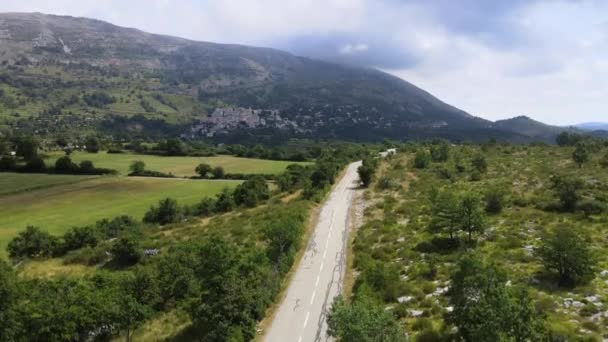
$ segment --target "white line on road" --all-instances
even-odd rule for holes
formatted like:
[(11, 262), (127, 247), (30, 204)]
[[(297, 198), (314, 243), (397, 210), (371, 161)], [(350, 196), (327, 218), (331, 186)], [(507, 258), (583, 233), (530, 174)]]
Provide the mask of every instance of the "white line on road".
[(303, 330), (307, 325), (310, 314), (310, 311), (308, 312), (307, 312), (303, 326)]
[(313, 292), (310, 303), (312, 306), (312, 304), (314, 301), (315, 295), (316, 297), (316, 288)]

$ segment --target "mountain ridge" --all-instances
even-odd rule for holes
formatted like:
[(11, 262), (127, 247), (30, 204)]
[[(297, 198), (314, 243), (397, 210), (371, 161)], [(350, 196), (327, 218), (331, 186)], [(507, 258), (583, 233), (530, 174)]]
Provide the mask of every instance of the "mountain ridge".
[[(71, 124), (92, 128), (103, 127), (117, 130), (123, 125), (130, 134), (139, 126), (143, 135), (150, 125), (156, 127), (159, 133), (182, 134), (199, 121), (209, 116), (217, 107), (249, 108), (265, 111), (278, 111), (281, 117), (294, 123), (292, 131), (280, 134), (294, 134), (318, 138), (330, 138), (351, 140), (408, 139), (443, 137), (455, 140), (497, 138), (516, 141), (550, 139), (556, 130), (548, 125), (542, 133), (537, 125), (533, 135), (527, 135), (503, 122), (495, 123), (472, 115), (440, 100), (428, 92), (402, 79), (372, 68), (364, 68), (310, 59), (271, 48), (195, 41), (177, 37), (148, 33), (135, 28), (126, 28), (95, 19), (30, 13), (0, 13), (0, 74), (5, 97), (13, 97), (15, 101), (0, 101), (0, 120), (4, 116), (4, 126), (32, 129), (51, 135)], [(278, 127), (251, 127), (237, 125), (229, 134), (275, 134)], [(93, 95), (110, 98), (98, 106), (93, 106), (84, 99)], [(39, 92), (26, 89), (22, 83), (40, 83)], [(34, 119), (32, 123), (21, 119), (24, 115)]]

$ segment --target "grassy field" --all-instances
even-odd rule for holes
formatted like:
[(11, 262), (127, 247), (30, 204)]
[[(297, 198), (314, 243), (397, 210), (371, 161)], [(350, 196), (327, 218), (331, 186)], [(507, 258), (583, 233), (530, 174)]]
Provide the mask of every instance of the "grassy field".
[(6, 256), (6, 247), (9, 241), (28, 225), (35, 225), (54, 234), (62, 234), (71, 227), (91, 224), (100, 219), (126, 214), (141, 219), (146, 210), (162, 198), (171, 197), (177, 199), (180, 204), (194, 204), (204, 197), (214, 195), (226, 187), (235, 187), (240, 181), (207, 181), (199, 180), (111, 177), (99, 177), (97, 178), (70, 184), (59, 185), (43, 189), (0, 196), (0, 257)]
[[(449, 302), (444, 292), (450, 285), (449, 280), (460, 257), (466, 252), (462, 249), (428, 253), (428, 244), (436, 236), (428, 230), (431, 213), (431, 192), (442, 189), (473, 192), (482, 196), (488, 189), (499, 186), (507, 192), (506, 206), (500, 214), (488, 215), (485, 233), (477, 237), (476, 251), (506, 271), (510, 282), (529, 288), (535, 306), (547, 314), (547, 322), (552, 333), (571, 341), (600, 341), (608, 335), (608, 289), (608, 241), (606, 237), (608, 213), (586, 217), (581, 213), (548, 212), (539, 208), (539, 204), (554, 201), (554, 195), (550, 187), (550, 176), (555, 173), (577, 175), (584, 183), (581, 195), (585, 198), (607, 199), (608, 191), (608, 173), (598, 165), (598, 153), (580, 169), (571, 160), (572, 149), (552, 147), (496, 146), (483, 151), (478, 146), (452, 148), (452, 154), (460, 154), (467, 169), (461, 173), (456, 170), (453, 159), (445, 163), (432, 163), (427, 169), (416, 169), (411, 166), (412, 154), (403, 154), (381, 165), (377, 183), (366, 194), (369, 206), (366, 210), (367, 223), (358, 230), (355, 245), (355, 263), (363, 264), (372, 260), (385, 266), (386, 273), (394, 276), (394, 282), (378, 291), (386, 306), (395, 312), (413, 336), (430, 320), (436, 331), (446, 328), (444, 318)], [(572, 288), (560, 288), (546, 273), (540, 259), (535, 253), (544, 234), (561, 225), (580, 229), (599, 260), (592, 282)], [(482, 152), (487, 159), (489, 168), (480, 181), (470, 181), (471, 170), (470, 161), (467, 157)], [(568, 305), (568, 299), (578, 303), (576, 307)], [(366, 277), (364, 267), (359, 269), (362, 278)]]
[(3, 195), (46, 188), (59, 185), (70, 184), (93, 178), (94, 176), (57, 175), (37, 174), (5, 173), (1, 173), (0, 176), (0, 196)]
[[(109, 154), (105, 152), (96, 153), (76, 152), (70, 156), (75, 162), (79, 162), (83, 160), (90, 160), (98, 167), (114, 169), (124, 175), (129, 174), (129, 166), (133, 161), (140, 160), (146, 164), (146, 169), (168, 173), (171, 173), (177, 176), (192, 176), (196, 175), (195, 170), (196, 166), (201, 163), (207, 163), (213, 167), (220, 166), (224, 168), (227, 173), (244, 173), (277, 174), (282, 172), (287, 166), (297, 162), (241, 158), (230, 156), (196, 157), (168, 157), (149, 155), (141, 155), (128, 153), (120, 154)], [(64, 154), (61, 152), (52, 152), (45, 162), (50, 165), (54, 164), (55, 160)]]

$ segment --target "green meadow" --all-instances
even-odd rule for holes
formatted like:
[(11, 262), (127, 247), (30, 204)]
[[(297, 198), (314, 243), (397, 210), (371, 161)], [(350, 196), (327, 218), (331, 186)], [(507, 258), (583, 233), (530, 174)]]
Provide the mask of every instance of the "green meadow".
[[(58, 235), (62, 234), (71, 227), (92, 224), (98, 220), (126, 214), (141, 219), (150, 206), (167, 197), (176, 198), (180, 204), (194, 204), (206, 196), (212, 196), (220, 192), (223, 188), (236, 186), (241, 181), (221, 180), (205, 180), (166, 179), (131, 177), (99, 177), (87, 179), (86, 177), (60, 177), (53, 175), (18, 175), (2, 173), (0, 177), (0, 185), (10, 184), (8, 194), (0, 195), (0, 257), (5, 257), (7, 243), (28, 225), (33, 225)], [(41, 184), (39, 190), (22, 191), (27, 188), (28, 178), (33, 180), (29, 184)]]
[[(133, 161), (140, 160), (146, 164), (146, 169), (168, 173), (181, 177), (192, 176), (196, 175), (195, 170), (196, 166), (202, 163), (207, 163), (213, 167), (220, 166), (224, 168), (227, 173), (240, 173), (277, 174), (282, 172), (287, 166), (297, 162), (242, 158), (231, 156), (196, 157), (180, 156), (171, 157), (163, 156), (134, 154), (130, 153), (116, 154), (109, 154), (104, 151), (97, 153), (75, 152), (71, 154), (72, 160), (77, 163), (83, 160), (89, 160), (93, 162), (96, 167), (107, 168), (117, 170), (120, 174), (125, 175), (129, 173), (129, 166)], [(53, 165), (56, 159), (64, 155), (64, 152), (51, 152), (46, 160), (48, 165)]]
[(15, 193), (40, 189), (60, 185), (75, 183), (88, 179), (94, 178), (95, 176), (62, 175), (33, 174), (12, 173), (0, 173), (0, 196)]

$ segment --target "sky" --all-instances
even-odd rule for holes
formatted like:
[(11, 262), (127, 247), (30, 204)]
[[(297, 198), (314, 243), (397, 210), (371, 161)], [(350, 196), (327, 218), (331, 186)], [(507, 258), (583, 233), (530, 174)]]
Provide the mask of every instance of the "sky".
[(563, 125), (592, 121), (608, 121), (608, 1), (598, 0), (356, 0), (55, 0), (0, 0), (0, 12), (38, 12), (96, 18), (122, 26), (198, 40), (272, 47), (288, 51), (298, 55), (377, 68), (398, 76), (428, 91), (442, 100), (474, 115), (493, 120), (525, 115), (547, 123)]

